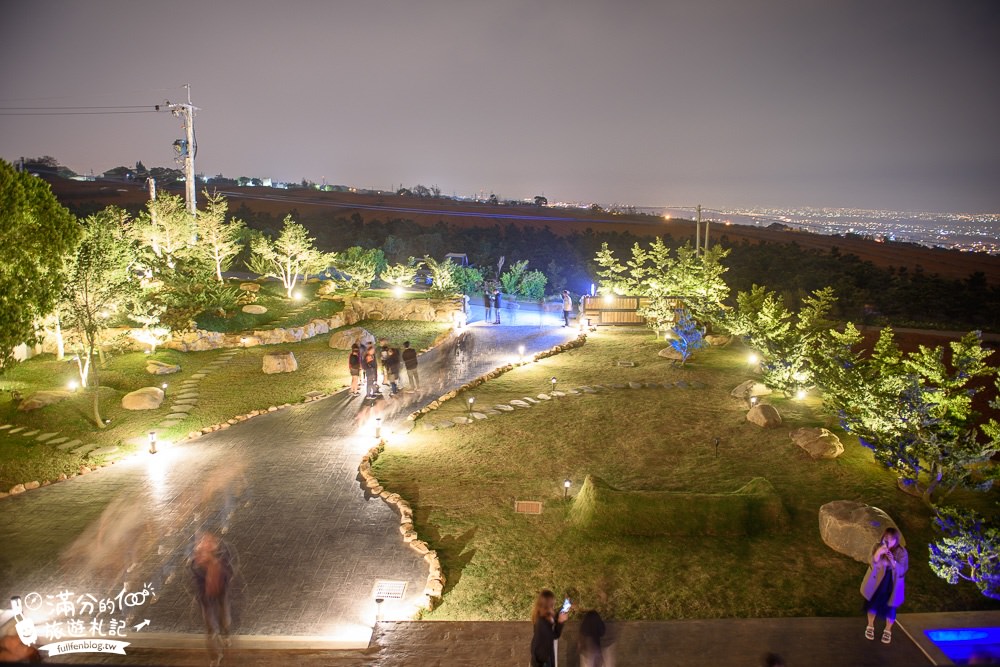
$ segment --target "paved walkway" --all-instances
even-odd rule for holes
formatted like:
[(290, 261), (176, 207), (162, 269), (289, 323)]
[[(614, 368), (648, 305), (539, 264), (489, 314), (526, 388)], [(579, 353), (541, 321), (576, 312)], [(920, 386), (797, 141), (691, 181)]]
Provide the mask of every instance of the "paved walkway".
[[(765, 653), (774, 652), (782, 656), (789, 667), (914, 667), (954, 664), (924, 636), (924, 630), (987, 627), (1000, 627), (1000, 611), (939, 614), (901, 614), (890, 645), (863, 639), (864, 618), (730, 619), (609, 623), (606, 645), (607, 667), (650, 666), (660, 667), (759, 666)], [(225, 660), (227, 664), (253, 666), (272, 665), (394, 667), (525, 667), (532, 632), (528, 622), (391, 622), (379, 624), (368, 649), (332, 651), (246, 644), (238, 638)], [(204, 665), (204, 650), (190, 644), (172, 649), (129, 647), (130, 665)], [(570, 621), (559, 644), (559, 667), (577, 667), (581, 664), (575, 650), (578, 625)], [(119, 656), (87, 656), (92, 664), (122, 664)], [(82, 657), (60, 661), (82, 663)]]
[(121, 619), (131, 626), (149, 618), (151, 624), (140, 633), (201, 633), (200, 614), (192, 597), (186, 563), (196, 528), (220, 530), (234, 555), (237, 573), (233, 588), (234, 632), (241, 635), (298, 635), (367, 643), (375, 613), (372, 590), (377, 579), (407, 582), (405, 600), (384, 607), (384, 618), (409, 618), (426, 578), (427, 564), (401, 541), (396, 514), (380, 500), (367, 497), (357, 480), (357, 466), (362, 454), (375, 443), (371, 420), (378, 414), (388, 425), (444, 392), (508, 361), (523, 344), (529, 354), (568, 340), (575, 329), (479, 326), (466, 327), (463, 337), (421, 357), (422, 391), (372, 403), (340, 395), (265, 415), (179, 446), (162, 445), (157, 456), (142, 456), (96, 473), (0, 501), (0, 594), (6, 597), (37, 592), (43, 602), (39, 609), (53, 611), (61, 591), (78, 606), (83, 595), (112, 599), (126, 585), (129, 592), (150, 588), (157, 596), (126, 610)]

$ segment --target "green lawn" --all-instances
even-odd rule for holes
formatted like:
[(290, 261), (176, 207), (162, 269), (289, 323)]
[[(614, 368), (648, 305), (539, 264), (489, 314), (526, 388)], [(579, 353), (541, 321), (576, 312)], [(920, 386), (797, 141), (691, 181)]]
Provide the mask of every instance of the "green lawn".
[[(253, 347), (241, 352), (222, 368), (206, 377), (199, 385), (199, 404), (187, 419), (168, 429), (158, 430), (161, 440), (176, 439), (196, 429), (258, 409), (302, 400), (305, 393), (313, 390), (332, 391), (349, 382), (346, 360), (347, 351), (329, 349), (326, 335), (291, 345)], [(150, 431), (168, 412), (169, 399), (156, 411), (129, 411), (121, 408), (121, 396), (140, 387), (168, 383), (168, 395), (185, 379), (221, 355), (221, 351), (183, 353), (160, 349), (152, 358), (181, 365), (181, 372), (165, 376), (150, 376), (144, 369), (148, 354), (130, 353), (111, 357), (101, 372), (101, 413), (112, 421), (108, 427), (98, 431), (90, 421), (92, 393), (79, 391), (68, 400), (28, 413), (16, 411), (9, 390), (0, 394), (0, 423), (53, 432), (88, 443), (113, 444), (127, 450), (136, 446), (128, 442)], [(95, 459), (82, 458), (25, 437), (0, 432), (0, 489), (5, 491), (17, 483), (56, 479), (60, 473), (70, 474)], [(74, 376), (74, 367), (68, 362), (59, 362), (51, 355), (44, 355), (14, 366), (0, 378), (0, 389), (16, 389), (26, 396), (35, 390), (63, 388)], [(397, 342), (408, 338), (417, 349), (427, 347), (448, 326), (440, 323), (387, 321), (365, 321), (357, 324)], [(275, 349), (293, 350), (300, 368), (296, 373), (263, 375), (261, 355)]]
[[(971, 585), (949, 586), (929, 571), (926, 546), (933, 535), (928, 512), (919, 501), (896, 490), (892, 475), (875, 464), (869, 451), (841, 433), (847, 451), (835, 461), (813, 461), (789, 439), (789, 429), (804, 425), (835, 426), (814, 397), (801, 402), (771, 397), (786, 421), (781, 428), (766, 431), (746, 422), (744, 404), (728, 395), (731, 389), (749, 376), (743, 351), (734, 347), (704, 351), (682, 369), (655, 355), (665, 344), (644, 331), (599, 331), (584, 347), (514, 370), (471, 391), (478, 409), (548, 390), (550, 377), (556, 376), (560, 387), (637, 381), (697, 380), (709, 385), (704, 389), (622, 389), (596, 395), (570, 396), (465, 426), (393, 436), (373, 470), (386, 489), (399, 493), (413, 504), (418, 533), (439, 553), (448, 581), (443, 602), (428, 618), (512, 620), (526, 618), (534, 592), (543, 587), (572, 592), (581, 608), (596, 606), (613, 618), (632, 619), (806, 615), (850, 615), (860, 613), (858, 586), (866, 567), (829, 549), (819, 538), (817, 514), (820, 505), (836, 499), (856, 500), (882, 507), (898, 522), (908, 542), (912, 561), (905, 611), (930, 611), (996, 607)], [(764, 477), (776, 488), (790, 517), (788, 529), (742, 538), (696, 536), (632, 537), (575, 528), (567, 516), (571, 502), (562, 501), (562, 481), (571, 478), (575, 492), (586, 475), (594, 475), (620, 490), (695, 492), (733, 492), (755, 477)], [(460, 414), (467, 402), (460, 397), (422, 419), (433, 421)], [(514, 500), (542, 500), (546, 506), (540, 516), (514, 514)], [(634, 369), (614, 366), (618, 359), (636, 361)], [(988, 498), (961, 496), (966, 501), (984, 505)], [(718, 458), (713, 442), (720, 437)]]
[[(230, 333), (280, 327), (284, 328), (304, 325), (313, 319), (329, 317), (342, 310), (344, 305), (341, 300), (319, 299), (316, 294), (322, 283), (312, 283), (297, 285), (295, 291), (302, 299), (288, 299), (284, 288), (278, 281), (262, 281), (256, 304), (268, 308), (266, 313), (259, 315), (241, 312), (242, 306), (238, 307), (224, 318), (215, 313), (205, 312), (195, 318), (199, 328), (204, 330)], [(231, 280), (228, 285), (237, 288), (242, 281)], [(287, 319), (279, 321), (285, 315)]]

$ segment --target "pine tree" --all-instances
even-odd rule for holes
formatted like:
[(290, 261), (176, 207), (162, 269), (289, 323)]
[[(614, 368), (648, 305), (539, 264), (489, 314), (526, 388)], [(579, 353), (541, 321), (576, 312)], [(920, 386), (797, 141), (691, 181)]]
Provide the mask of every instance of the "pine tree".
[(326, 269), (331, 263), (335, 256), (320, 251), (314, 247), (314, 241), (303, 226), (297, 223), (289, 215), (284, 218), (284, 225), (277, 239), (271, 240), (263, 236), (255, 238), (252, 243), (251, 270), (260, 275), (274, 277), (281, 281), (286, 290), (287, 297), (292, 299), (297, 282), (312, 273)]

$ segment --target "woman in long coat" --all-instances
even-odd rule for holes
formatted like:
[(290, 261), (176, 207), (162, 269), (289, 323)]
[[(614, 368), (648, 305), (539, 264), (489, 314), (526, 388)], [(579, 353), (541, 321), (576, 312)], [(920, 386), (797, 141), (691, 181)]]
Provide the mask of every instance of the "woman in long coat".
[(891, 642), (891, 630), (896, 618), (896, 609), (903, 603), (905, 595), (905, 575), (908, 569), (908, 553), (900, 543), (900, 534), (896, 528), (890, 527), (885, 530), (879, 542), (873, 546), (869, 567), (861, 586), (861, 593), (865, 600), (865, 609), (868, 621), (865, 633), (866, 639), (875, 640), (875, 618), (884, 618), (886, 625), (880, 641), (887, 644)]

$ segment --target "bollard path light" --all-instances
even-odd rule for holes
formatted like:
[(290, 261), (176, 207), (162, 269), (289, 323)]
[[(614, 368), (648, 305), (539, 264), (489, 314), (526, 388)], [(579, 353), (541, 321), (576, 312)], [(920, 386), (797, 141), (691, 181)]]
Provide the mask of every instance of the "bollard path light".
[(163, 382), (161, 386), (162, 390), (164, 393), (164, 395), (166, 395), (168, 386), (168, 383), (167, 382)]
[(565, 479), (563, 484), (564, 490), (564, 499), (568, 498), (568, 494), (572, 483), (570, 479), (568, 478), (566, 479)]
[(468, 410), (471, 415), (471, 411), (472, 413), (474, 402), (475, 404), (475, 397), (469, 397), (468, 402)]
[(380, 439), (381, 435), (382, 418), (377, 416), (375, 419), (375, 437)]
[(747, 358), (748, 364), (751, 366), (756, 366), (760, 361), (759, 357), (756, 353), (750, 352)]
[(557, 379), (554, 375), (550, 380), (551, 384), (551, 390), (554, 392), (556, 389), (557, 383)]
[(523, 361), (523, 359), (525, 352), (525, 347), (522, 343), (522, 345), (519, 345), (518, 350), (519, 356), (521, 361)]
[(79, 385), (78, 381), (74, 379), (70, 380), (67, 384), (67, 389), (68, 387), (69, 391), (74, 392), (78, 389)]
[(148, 435), (149, 447), (149, 451), (152, 455), (157, 453), (157, 436), (156, 431), (149, 431)]

